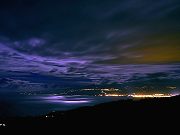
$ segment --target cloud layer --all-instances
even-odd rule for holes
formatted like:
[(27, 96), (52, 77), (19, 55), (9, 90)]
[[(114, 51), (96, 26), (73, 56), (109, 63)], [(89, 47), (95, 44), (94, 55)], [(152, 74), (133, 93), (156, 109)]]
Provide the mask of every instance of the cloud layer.
[[(118, 85), (140, 80), (153, 80), (152, 75), (154, 74), (156, 79), (162, 80), (164, 79), (169, 80), (173, 79), (179, 81), (179, 69), (180, 55), (180, 21), (179, 17), (180, 9), (180, 4), (179, 0), (160, 0), (156, 1), (130, 0), (106, 0), (102, 1), (86, 0), (87, 1), (79, 0), (75, 1), (55, 0), (53, 2), (48, 0), (19, 0), (12, 2), (6, 1), (1, 2), (0, 9), (0, 16), (2, 21), (0, 21), (0, 72), (1, 78), (6, 77), (8, 73), (12, 73), (8, 77), (12, 78), (12, 76), (20, 72), (26, 74), (37, 74), (41, 76), (50, 76), (55, 78), (51, 80), (58, 80), (62, 86), (72, 84), (73, 86), (88, 85), (109, 85), (116, 84)], [(18, 74), (16, 79), (23, 79), (31, 78), (31, 75), (21, 78), (23, 76)], [(41, 83), (45, 83), (43, 79)]]

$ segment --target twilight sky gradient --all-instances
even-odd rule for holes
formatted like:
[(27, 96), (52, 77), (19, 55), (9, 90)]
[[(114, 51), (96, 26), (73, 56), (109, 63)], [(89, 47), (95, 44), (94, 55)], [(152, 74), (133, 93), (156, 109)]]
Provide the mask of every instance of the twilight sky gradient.
[(53, 92), (65, 88), (83, 88), (96, 86), (101, 87), (131, 87), (140, 86), (157, 87), (160, 89), (175, 85), (178, 89), (180, 85), (180, 16), (180, 0), (99, 0), (17, 0), (11, 1), (5, 0), (1, 0), (0, 5), (0, 84), (0, 89), (6, 91), (11, 89), (26, 90), (37, 90)]

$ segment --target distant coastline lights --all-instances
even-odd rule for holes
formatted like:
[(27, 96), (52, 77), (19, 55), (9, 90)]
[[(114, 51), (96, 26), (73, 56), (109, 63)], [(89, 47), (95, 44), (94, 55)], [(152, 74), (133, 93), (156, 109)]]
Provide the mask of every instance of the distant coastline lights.
[(114, 97), (112, 96), (117, 97), (122, 96), (123, 97), (128, 96), (126, 97), (140, 98), (159, 98), (168, 97), (172, 97), (176, 95), (170, 94), (132, 94), (128, 95), (124, 94), (104, 94), (102, 95), (97, 95), (100, 96), (110, 96)]

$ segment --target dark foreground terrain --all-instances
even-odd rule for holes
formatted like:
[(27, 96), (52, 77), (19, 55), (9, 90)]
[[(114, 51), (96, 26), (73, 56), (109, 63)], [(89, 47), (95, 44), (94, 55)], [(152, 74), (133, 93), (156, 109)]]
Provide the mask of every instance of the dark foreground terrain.
[(13, 118), (1, 118), (0, 123), (4, 123), (6, 125), (5, 127), (1, 126), (0, 128), (17, 128), (21, 129), (30, 128), (38, 128), (38, 129), (42, 128), (46, 129), (47, 128), (55, 128), (59, 130), (69, 129), (73, 128), (80, 129), (80, 130), (85, 128), (89, 129), (96, 128), (103, 130), (101, 131), (108, 130), (114, 128), (113, 130), (122, 130), (126, 128), (131, 129), (131, 127), (136, 127), (136, 129), (141, 130), (142, 127), (148, 130), (154, 130), (152, 129), (157, 128), (163, 127), (162, 130), (168, 130), (168, 128), (172, 130), (172, 125), (174, 130), (178, 128), (180, 120), (180, 96), (175, 96), (177, 97), (165, 98), (144, 99), (138, 100), (124, 100), (102, 104), (91, 107), (83, 107), (78, 109), (62, 112), (64, 111), (57, 112), (53, 112), (43, 116), (35, 117)]

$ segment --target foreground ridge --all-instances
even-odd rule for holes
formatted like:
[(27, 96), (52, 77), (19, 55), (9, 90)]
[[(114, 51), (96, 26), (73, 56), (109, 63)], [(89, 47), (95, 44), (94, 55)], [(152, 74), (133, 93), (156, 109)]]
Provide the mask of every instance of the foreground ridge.
[[(25, 117), (11, 118), (7, 118), (1, 119), (8, 127), (17, 128), (32, 128), (49, 127), (47, 128), (54, 127), (52, 128), (62, 127), (77, 126), (77, 121), (81, 126), (89, 125), (93, 126), (97, 125), (101, 126), (103, 125), (105, 126), (110, 125), (116, 121), (120, 124), (117, 126), (124, 126), (130, 123), (135, 123), (137, 122), (143, 125), (145, 124), (154, 123), (151, 125), (158, 124), (163, 124), (168, 121), (170, 121), (165, 124), (175, 123), (175, 121), (179, 121), (179, 116), (180, 112), (179, 110), (180, 96), (174, 96), (176, 97), (156, 98), (150, 98), (138, 100), (132, 100), (134, 99), (116, 101), (108, 103), (105, 103), (90, 107), (82, 107), (74, 110), (66, 111), (62, 111), (52, 112), (48, 114), (36, 117)], [(93, 122), (93, 125), (89, 124)]]

